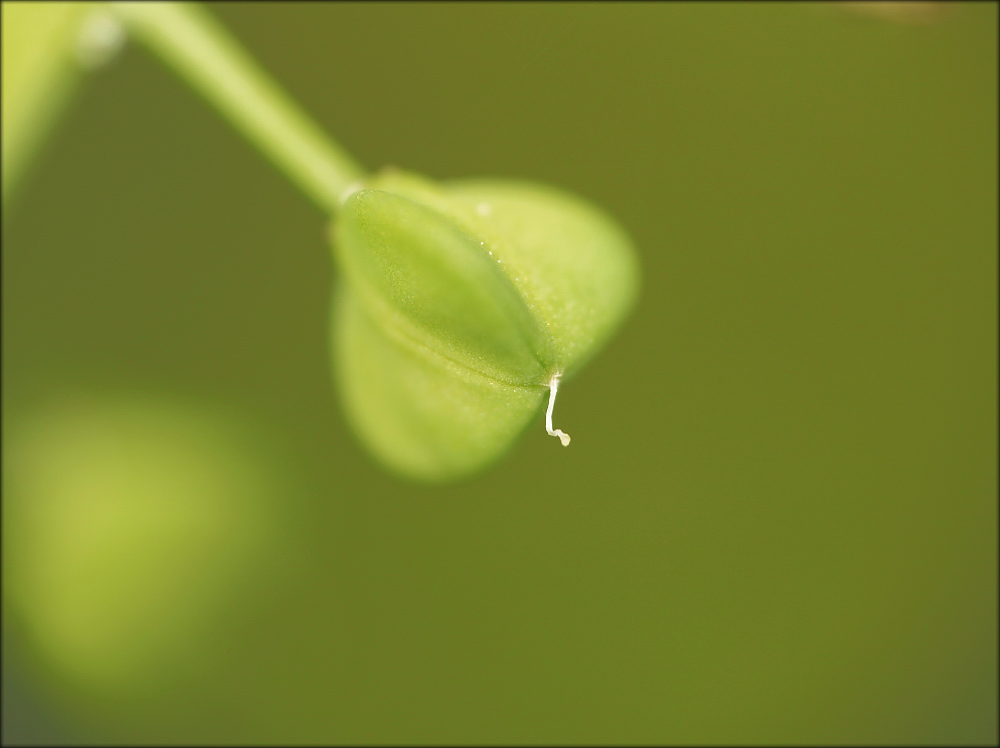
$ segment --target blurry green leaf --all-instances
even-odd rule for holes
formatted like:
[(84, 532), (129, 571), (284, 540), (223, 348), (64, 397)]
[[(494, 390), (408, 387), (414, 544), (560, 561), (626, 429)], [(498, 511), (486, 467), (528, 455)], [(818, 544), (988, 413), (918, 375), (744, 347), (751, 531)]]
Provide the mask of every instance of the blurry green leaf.
[(5, 200), (14, 183), (52, 125), (58, 113), (72, 91), (81, 71), (78, 55), (78, 40), (87, 16), (93, 9), (95, 3), (33, 2), (2, 2), (2, 191)]
[(638, 268), (630, 240), (610, 218), (583, 200), (546, 186), (498, 180), (471, 180), (437, 185), (419, 176), (393, 171), (381, 174), (347, 200), (333, 232), (343, 278), (335, 310), (336, 360), (346, 411), (362, 439), (387, 466), (407, 476), (425, 480), (447, 480), (469, 474), (500, 456), (543, 404), (552, 383), (574, 374), (603, 344), (629, 311), (637, 290)]

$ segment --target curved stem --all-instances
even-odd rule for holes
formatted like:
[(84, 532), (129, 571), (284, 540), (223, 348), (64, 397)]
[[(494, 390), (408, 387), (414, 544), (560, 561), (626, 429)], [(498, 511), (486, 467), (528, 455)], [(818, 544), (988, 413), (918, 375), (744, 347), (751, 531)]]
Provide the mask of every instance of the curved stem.
[(289, 177), (312, 201), (329, 215), (335, 214), (346, 187), (364, 177), (363, 169), (328, 136), (255, 62), (227, 30), (198, 4), (177, 2), (121, 2), (108, 5), (122, 20), (130, 32), (159, 56), (197, 90)]

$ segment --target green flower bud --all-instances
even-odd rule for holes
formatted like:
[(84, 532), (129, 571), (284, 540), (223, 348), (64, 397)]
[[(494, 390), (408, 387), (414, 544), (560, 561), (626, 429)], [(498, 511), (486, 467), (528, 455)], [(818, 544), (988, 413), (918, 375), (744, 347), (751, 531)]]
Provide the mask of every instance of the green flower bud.
[(504, 452), (549, 398), (546, 430), (567, 445), (570, 438), (551, 426), (552, 409), (558, 384), (578, 371), (622, 322), (635, 300), (639, 268), (628, 236), (600, 210), (578, 198), (547, 186), (503, 180), (475, 180), (438, 184), (412, 174), (388, 170), (346, 198), (333, 232), (342, 277), (335, 307), (335, 365), (347, 415), (363, 441), (386, 466), (410, 478), (437, 481), (459, 478), (482, 468)]

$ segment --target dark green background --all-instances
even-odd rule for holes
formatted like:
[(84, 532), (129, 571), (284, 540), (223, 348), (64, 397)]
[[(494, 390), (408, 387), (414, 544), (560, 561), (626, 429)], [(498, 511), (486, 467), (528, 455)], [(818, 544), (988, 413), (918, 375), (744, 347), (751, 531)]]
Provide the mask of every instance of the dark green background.
[(28, 417), (58, 392), (138, 392), (215, 401), (259, 423), (290, 456), (281, 505), (293, 533), (261, 560), (270, 572), (205, 636), (213, 656), (171, 686), (116, 699), (75, 688), (38, 660), (23, 627), (6, 626), (4, 736), (8, 740), (685, 743), (751, 742), (986, 743), (997, 741), (997, 4), (959, 5), (927, 25), (870, 19), (827, 4), (231, 4), (212, 7), (255, 56), (352, 154), (372, 169), (389, 164), (439, 177), (508, 176), (554, 183), (603, 205), (633, 235), (643, 266), (643, 294), (633, 317), (594, 363), (560, 391), (557, 424), (574, 436), (565, 451), (536, 423), (503, 461), (474, 480), (443, 488), (414, 487), (381, 472), (348, 433), (331, 384), (327, 324), (334, 271), (322, 214), (161, 64), (134, 46), (86, 83), (5, 214), (3, 230), (3, 386), (5, 422)]

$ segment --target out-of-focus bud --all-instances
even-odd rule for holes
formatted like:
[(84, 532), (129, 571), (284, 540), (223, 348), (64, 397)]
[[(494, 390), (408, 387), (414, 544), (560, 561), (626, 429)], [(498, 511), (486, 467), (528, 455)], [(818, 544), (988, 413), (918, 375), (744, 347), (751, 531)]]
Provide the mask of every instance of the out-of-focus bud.
[[(335, 307), (335, 363), (345, 410), (365, 445), (388, 467), (405, 476), (430, 482), (460, 478), (481, 468), (503, 454), (561, 380), (574, 375), (619, 326), (636, 300), (639, 267), (629, 238), (604, 212), (579, 198), (547, 186), (521, 182), (482, 179), (439, 184), (412, 174), (387, 170), (348, 197), (334, 227), (334, 242), (343, 275)], [(568, 445), (569, 437), (551, 427), (551, 397), (546, 429)]]
[(266, 438), (241, 421), (217, 416), (182, 401), (122, 397), (78, 398), (74, 396), (4, 426), (3, 581), (5, 604), (53, 681), (89, 698), (127, 700), (199, 671), (217, 618), (255, 584), (278, 520), (274, 507), (277, 471), (261, 446)]

